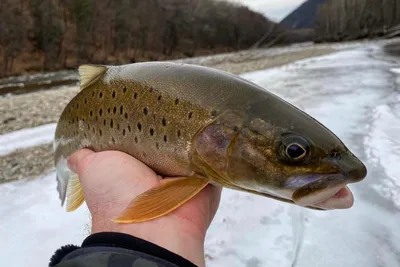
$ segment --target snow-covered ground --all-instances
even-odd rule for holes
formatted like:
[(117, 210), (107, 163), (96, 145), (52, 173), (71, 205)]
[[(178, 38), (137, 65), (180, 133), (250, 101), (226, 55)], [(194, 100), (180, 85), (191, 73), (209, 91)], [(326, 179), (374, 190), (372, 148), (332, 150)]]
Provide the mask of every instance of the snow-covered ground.
[[(300, 61), (283, 67), (245, 74), (244, 77), (257, 83), (303, 109), (333, 130), (368, 167), (369, 175), (362, 183), (351, 185), (356, 201), (355, 206), (350, 210), (322, 212), (308, 210), (260, 197), (229, 190), (224, 190), (220, 208), (207, 236), (206, 249), (208, 266), (285, 267), (335, 267), (342, 266), (365, 267), (400, 267), (400, 167), (396, 167), (400, 161), (400, 69), (396, 63), (396, 59), (383, 56), (379, 46), (371, 44), (327, 56)], [(0, 237), (3, 242), (0, 246), (0, 266), (46, 266), (52, 253), (61, 245), (69, 243), (79, 244), (88, 233), (88, 214), (85, 206), (74, 213), (66, 213), (61, 209), (55, 188), (54, 172), (30, 182), (22, 181), (0, 185), (0, 196), (3, 203), (0, 207)], [(37, 131), (43, 137), (29, 144), (44, 142), (54, 131), (53, 124), (36, 129), (23, 131), (21, 135), (34, 136)], [(15, 134), (0, 136), (0, 146), (7, 144), (6, 149), (1, 148), (0, 153), (9, 153), (14, 146), (24, 147), (28, 144), (18, 144)]]
[(27, 128), (5, 134), (0, 136), (0, 156), (6, 155), (16, 150), (17, 149), (21, 149), (51, 143), (54, 138), (54, 133), (56, 126), (56, 122), (51, 124), (47, 124), (32, 128)]

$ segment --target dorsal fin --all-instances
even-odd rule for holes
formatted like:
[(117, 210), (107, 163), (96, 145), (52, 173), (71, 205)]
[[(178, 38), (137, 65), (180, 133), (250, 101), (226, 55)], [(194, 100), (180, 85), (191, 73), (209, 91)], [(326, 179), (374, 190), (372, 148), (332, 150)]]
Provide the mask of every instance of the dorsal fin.
[(100, 65), (81, 65), (79, 68), (80, 84), (81, 90), (82, 90), (97, 80), (107, 71), (107, 67)]

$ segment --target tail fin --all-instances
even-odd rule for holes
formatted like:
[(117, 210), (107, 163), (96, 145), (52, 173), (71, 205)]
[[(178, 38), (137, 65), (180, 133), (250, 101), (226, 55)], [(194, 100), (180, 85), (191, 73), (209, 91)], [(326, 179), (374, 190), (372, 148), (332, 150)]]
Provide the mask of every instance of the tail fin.
[(61, 206), (63, 206), (65, 202), (67, 189), (68, 181), (68, 179), (64, 179), (58, 174), (56, 175), (57, 183), (57, 190), (59, 194), (59, 197), (61, 201)]

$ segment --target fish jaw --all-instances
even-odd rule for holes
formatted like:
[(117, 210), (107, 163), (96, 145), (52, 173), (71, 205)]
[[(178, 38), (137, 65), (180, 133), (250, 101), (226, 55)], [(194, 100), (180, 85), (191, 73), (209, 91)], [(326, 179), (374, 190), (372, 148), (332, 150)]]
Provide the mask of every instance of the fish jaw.
[(354, 198), (350, 189), (347, 185), (352, 181), (347, 176), (342, 173), (335, 173), (333, 174), (317, 174), (296, 176), (291, 178), (291, 182), (288, 186), (292, 187), (294, 191), (291, 198), (296, 205), (307, 207), (313, 207), (326, 210), (341, 209), (347, 209), (352, 207), (354, 203)]
[[(348, 186), (341, 187), (334, 195), (321, 202), (314, 205), (316, 207), (321, 208), (326, 210), (337, 209), (347, 209), (352, 207), (354, 203), (354, 198), (352, 192)], [(331, 190), (330, 194), (327, 194), (327, 196), (336, 191), (336, 188)]]
[(297, 205), (307, 207), (305, 206), (310, 206), (320, 208), (325, 210), (342, 209), (347, 209), (352, 207), (354, 203), (354, 198), (352, 193), (348, 186), (341, 184), (331, 188), (312, 194), (297, 200), (295, 202)]

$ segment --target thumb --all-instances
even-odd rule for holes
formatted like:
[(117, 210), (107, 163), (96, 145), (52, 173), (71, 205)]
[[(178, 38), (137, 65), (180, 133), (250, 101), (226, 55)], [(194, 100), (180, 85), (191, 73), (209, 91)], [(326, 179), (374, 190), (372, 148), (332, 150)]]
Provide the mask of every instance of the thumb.
[(96, 154), (94, 151), (87, 149), (81, 149), (71, 155), (67, 160), (68, 168), (73, 172), (79, 174), (77, 175), (81, 175), (82, 173), (89, 164), (95, 158)]

